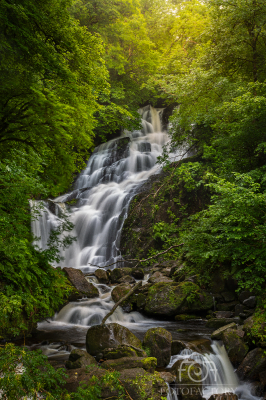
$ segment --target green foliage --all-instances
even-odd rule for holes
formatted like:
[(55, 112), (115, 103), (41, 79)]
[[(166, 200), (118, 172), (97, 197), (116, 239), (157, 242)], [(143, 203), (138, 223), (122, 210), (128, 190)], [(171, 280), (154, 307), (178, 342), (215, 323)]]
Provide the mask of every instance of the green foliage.
[(4, 347), (0, 347), (0, 369), (1, 373), (0, 384), (1, 396), (6, 399), (13, 400), (29, 397), (35, 400), (39, 398), (40, 394), (45, 396), (46, 399), (63, 399), (61, 384), (63, 385), (66, 374), (61, 368), (56, 370), (48, 363), (46, 355), (45, 357), (40, 350), (32, 352), (29, 351), (25, 348), (17, 347), (12, 344), (9, 344)]

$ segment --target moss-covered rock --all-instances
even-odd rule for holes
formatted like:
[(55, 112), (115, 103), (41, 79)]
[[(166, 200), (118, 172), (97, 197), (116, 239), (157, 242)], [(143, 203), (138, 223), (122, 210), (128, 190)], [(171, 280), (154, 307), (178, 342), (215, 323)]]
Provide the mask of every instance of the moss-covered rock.
[(172, 337), (171, 333), (163, 328), (157, 327), (159, 328), (152, 328), (147, 331), (144, 338), (143, 343), (144, 348), (148, 348), (151, 356), (157, 358), (157, 363), (158, 367), (164, 367), (168, 365), (170, 361), (171, 355), (171, 347)]
[(126, 267), (122, 268), (116, 268), (112, 270), (110, 276), (112, 284), (113, 283), (118, 283), (119, 279), (127, 275), (131, 275), (132, 271), (132, 268)]
[(100, 268), (96, 270), (94, 274), (97, 278), (100, 283), (108, 284), (107, 283), (109, 282), (109, 278), (107, 273), (104, 269)]
[(137, 268), (133, 268), (132, 272), (132, 276), (136, 279), (140, 280), (144, 279), (144, 272), (142, 268), (138, 267)]
[(246, 341), (250, 344), (254, 344), (255, 341), (256, 346), (257, 346), (265, 348), (266, 346), (266, 329), (264, 312), (260, 312), (259, 309), (256, 313), (245, 320), (244, 323), (243, 329), (245, 333), (245, 337)]
[[(84, 275), (81, 270), (73, 268), (62, 268), (70, 282), (74, 287), (76, 290), (76, 296), (77, 298), (81, 298), (85, 296), (89, 298), (99, 297), (99, 292), (97, 288), (91, 283), (87, 281)], [(74, 300), (71, 297), (71, 301)], [(74, 296), (74, 291), (73, 294)]]
[(178, 360), (172, 367), (170, 372), (176, 376), (176, 381), (175, 383), (178, 388), (178, 392), (181, 396), (182, 400), (199, 400), (203, 397), (201, 396), (202, 388), (202, 379), (205, 378), (201, 375), (206, 372), (202, 369), (202, 365), (197, 364), (194, 360), (186, 359), (184, 360)]
[(162, 272), (156, 271), (150, 277), (148, 281), (149, 283), (153, 283), (166, 282), (173, 282), (173, 280), (161, 273)]
[(125, 345), (121, 345), (116, 348), (109, 348), (104, 350), (103, 353), (103, 358), (109, 360), (107, 359), (111, 359), (113, 360), (125, 357), (147, 357), (147, 356), (146, 352), (142, 349), (138, 348), (132, 348), (131, 346)]
[(227, 330), (228, 329), (236, 329), (237, 327), (236, 323), (232, 322), (234, 323), (232, 323), (225, 325), (218, 329), (214, 331), (211, 335), (211, 339), (216, 340), (221, 340), (223, 332)]
[(233, 365), (239, 365), (243, 360), (247, 353), (249, 349), (248, 345), (245, 343), (243, 339), (244, 335), (244, 331), (240, 331), (235, 329), (228, 329), (222, 332), (222, 339), (229, 358)]
[(106, 348), (115, 348), (123, 344), (131, 345), (134, 347), (141, 348), (141, 341), (128, 329), (116, 323), (109, 323), (111, 324), (97, 325), (93, 326), (88, 329), (86, 337), (86, 348), (88, 353), (94, 356), (98, 354), (103, 352)]
[(168, 389), (167, 385), (157, 372), (153, 374), (149, 373), (142, 368), (136, 368), (132, 369), (127, 369), (122, 371), (120, 376), (120, 380), (132, 399), (137, 400), (161, 400), (162, 398), (167, 396)]
[(96, 365), (97, 363), (94, 357), (93, 357), (84, 350), (78, 349), (73, 349), (69, 356), (69, 360), (67, 361), (66, 361), (65, 365), (67, 369), (71, 369), (84, 368), (90, 365)]
[(128, 293), (131, 289), (131, 285), (128, 283), (123, 283), (121, 284), (120, 284), (113, 289), (111, 294), (112, 298), (115, 303), (117, 302)]
[(158, 283), (151, 286), (148, 291), (147, 300), (145, 307), (145, 311), (150, 315), (173, 316), (177, 314), (190, 313), (211, 309), (213, 306), (213, 299), (211, 295), (201, 290), (198, 285), (191, 282), (183, 282), (179, 284), (175, 283)]
[(171, 356), (181, 354), (179, 353), (187, 347), (186, 344), (179, 340), (173, 340), (171, 344)]
[(114, 370), (121, 371), (125, 369), (140, 368), (142, 368), (147, 371), (151, 373), (153, 373), (154, 372), (157, 365), (157, 361), (156, 358), (152, 357), (145, 357), (147, 358), (139, 357), (125, 357), (113, 360), (108, 360), (102, 363), (101, 367), (108, 370)]
[(175, 320), (178, 321), (185, 321), (189, 320), (198, 319), (199, 317), (194, 315), (184, 314), (179, 314), (175, 316)]

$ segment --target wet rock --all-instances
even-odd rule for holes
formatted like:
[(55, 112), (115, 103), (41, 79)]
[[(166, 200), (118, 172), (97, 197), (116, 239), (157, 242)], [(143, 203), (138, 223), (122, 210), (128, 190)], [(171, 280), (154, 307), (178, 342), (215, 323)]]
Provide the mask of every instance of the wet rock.
[(157, 367), (164, 367), (168, 365), (170, 361), (171, 355), (171, 347), (172, 337), (171, 333), (163, 328), (157, 327), (159, 328), (152, 328), (147, 331), (144, 338), (143, 343), (143, 347), (149, 349), (151, 357), (157, 357)]
[(132, 273), (132, 268), (126, 267), (124, 268), (116, 268), (112, 270), (110, 274), (111, 282), (114, 283), (118, 283), (119, 279), (120, 279), (124, 276), (133, 274)]
[(237, 371), (238, 376), (242, 379), (259, 380), (259, 374), (265, 370), (266, 368), (266, 357), (264, 353), (264, 350), (260, 348), (255, 348), (255, 349), (249, 352), (244, 359), (238, 368)]
[(259, 373), (259, 378), (261, 383), (265, 388), (266, 384), (266, 370), (264, 371), (263, 371)]
[(234, 301), (232, 302), (227, 303), (223, 303), (217, 304), (216, 308), (217, 310), (218, 311), (234, 311), (236, 306), (240, 303), (238, 301)]
[(161, 398), (167, 396), (168, 388), (167, 384), (163, 380), (158, 373), (151, 374), (147, 372), (142, 368), (136, 368), (132, 369), (126, 369), (121, 372), (120, 379), (123, 385), (133, 400), (161, 400)]
[(218, 394), (214, 394), (208, 399), (211, 400), (238, 400), (238, 396), (236, 394), (230, 392), (228, 393)]
[(96, 270), (94, 274), (97, 278), (100, 283), (108, 284), (107, 283), (109, 282), (109, 278), (107, 273), (104, 269), (100, 269), (100, 268)]
[(249, 298), (244, 300), (243, 303), (244, 306), (250, 308), (254, 308), (256, 305), (257, 301), (256, 296), (250, 296)]
[(88, 329), (86, 337), (86, 346), (87, 352), (93, 356), (103, 352), (107, 348), (115, 348), (123, 344), (129, 345), (139, 348), (142, 346), (141, 341), (128, 329), (116, 323), (109, 323), (111, 324), (97, 325), (93, 326)]
[(156, 283), (149, 288), (147, 296), (147, 301), (145, 307), (146, 312), (151, 315), (157, 315), (167, 317), (173, 316), (178, 314), (189, 313), (211, 309), (213, 306), (213, 300), (212, 296), (202, 290), (196, 285), (190, 282), (185, 282), (181, 283)]
[(195, 340), (188, 343), (187, 346), (187, 347), (193, 351), (203, 354), (210, 353), (212, 353), (211, 342), (209, 339), (205, 339), (204, 338), (196, 340)]
[(263, 395), (264, 391), (264, 385), (260, 382), (252, 382), (251, 385), (251, 394), (254, 396), (261, 397)]
[(122, 276), (118, 281), (118, 283), (127, 283), (131, 284), (135, 283), (135, 279), (132, 276), (128, 275), (124, 275), (126, 276)]
[(112, 348), (106, 349), (103, 352), (103, 358), (109, 360), (109, 359), (113, 360), (125, 357), (147, 357), (147, 356), (146, 352), (142, 349), (125, 345), (121, 345), (116, 348)]
[(131, 285), (128, 283), (122, 283), (117, 286), (112, 290), (111, 295), (112, 298), (115, 303), (117, 302), (128, 293), (131, 289)]
[(140, 368), (142, 368), (147, 371), (153, 374), (157, 365), (157, 361), (155, 357), (145, 357), (147, 358), (139, 357), (124, 357), (118, 359), (112, 360), (108, 360), (101, 364), (101, 367), (108, 370), (114, 370), (121, 371), (125, 369)]
[(222, 339), (229, 358), (233, 365), (239, 365), (243, 360), (247, 353), (249, 349), (248, 345), (243, 341), (244, 333), (244, 331), (242, 331), (234, 329), (228, 329), (225, 331), (223, 331), (222, 335)]
[(234, 315), (235, 314), (230, 311), (219, 311), (215, 313), (215, 317), (218, 318), (230, 318), (234, 316)]
[(221, 294), (223, 297), (225, 302), (231, 302), (235, 300), (236, 298), (236, 296), (234, 292), (222, 292)]
[(89, 354), (84, 350), (79, 349), (76, 349), (72, 350), (69, 356), (69, 360), (65, 363), (65, 365), (67, 369), (71, 369), (84, 368), (90, 365), (96, 365), (97, 363), (94, 357)]
[(173, 282), (173, 280), (167, 277), (160, 272), (158, 271), (156, 272), (150, 277), (148, 281), (149, 283), (153, 283), (154, 285), (154, 283), (165, 282)]
[(174, 383), (176, 379), (176, 376), (172, 374), (169, 372), (159, 372), (159, 376), (166, 382), (169, 384), (172, 383)]
[(216, 329), (218, 329), (222, 327), (231, 323), (234, 323), (239, 324), (240, 322), (240, 318), (238, 317), (234, 317), (236, 318), (213, 318), (209, 319), (206, 325), (206, 327)]
[(247, 299), (251, 296), (252, 296), (252, 293), (250, 291), (246, 290), (242, 292), (239, 295), (239, 300), (242, 304), (243, 302), (243, 301)]
[(144, 279), (144, 272), (142, 268), (136, 267), (138, 268), (134, 268), (132, 271), (132, 275), (135, 279), (140, 280)]
[(216, 330), (211, 334), (211, 339), (214, 340), (221, 340), (223, 332), (224, 332), (229, 329), (236, 329), (237, 327), (236, 323), (233, 322), (233, 323), (228, 324), (223, 326)]
[[(258, 322), (255, 315), (253, 315), (249, 317), (244, 321), (243, 330), (245, 331), (246, 337), (247, 342), (254, 347), (254, 343), (260, 347), (264, 347), (266, 346), (266, 342), (261, 340), (265, 335), (265, 329), (264, 324)], [(254, 326), (256, 326), (256, 329), (254, 329)]]
[(85, 296), (89, 298), (99, 297), (99, 292), (97, 288), (91, 283), (87, 281), (84, 275), (81, 270), (73, 268), (63, 268), (63, 269), (72, 285), (74, 286), (78, 293), (78, 298)]
[(180, 354), (182, 350), (183, 350), (187, 347), (186, 344), (179, 340), (173, 340), (171, 344), (171, 356)]

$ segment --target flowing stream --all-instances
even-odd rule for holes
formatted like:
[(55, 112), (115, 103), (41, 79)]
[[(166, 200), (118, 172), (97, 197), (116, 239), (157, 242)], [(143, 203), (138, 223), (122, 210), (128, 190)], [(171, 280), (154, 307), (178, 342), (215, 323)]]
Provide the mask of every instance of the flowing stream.
[[(73, 191), (57, 198), (51, 202), (32, 202), (31, 206), (33, 211), (41, 205), (40, 215), (32, 220), (32, 230), (36, 239), (34, 245), (45, 250), (51, 231), (62, 223), (62, 215), (67, 214), (74, 225), (74, 229), (72, 233), (77, 239), (67, 250), (61, 250), (64, 261), (60, 263), (60, 267), (69, 267), (81, 269), (86, 274), (92, 273), (98, 268), (113, 263), (122, 257), (119, 250), (121, 231), (132, 197), (136, 194), (138, 187), (150, 177), (160, 171), (157, 161), (169, 139), (167, 133), (162, 131), (161, 118), (162, 110), (147, 106), (140, 110), (142, 121), (142, 129), (131, 132), (124, 132), (121, 137), (110, 141), (97, 147), (89, 159), (86, 169), (77, 178)], [(93, 299), (85, 299), (75, 302), (71, 302), (52, 318), (39, 324), (39, 329), (47, 333), (55, 330), (59, 339), (62, 331), (71, 333), (75, 338), (69, 339), (71, 343), (84, 341), (87, 328), (100, 323), (105, 315), (110, 311), (114, 304), (111, 297), (112, 288), (107, 285), (100, 284), (95, 276), (86, 276), (98, 289), (100, 294), (99, 298)], [(224, 349), (213, 343), (212, 354), (203, 355), (185, 349), (180, 355), (172, 357), (170, 366), (179, 359), (190, 359), (210, 365), (214, 363), (218, 371), (218, 386), (221, 394), (231, 387), (242, 400), (251, 400), (258, 399), (250, 394), (249, 387), (239, 383)], [(125, 313), (119, 306), (114, 313), (106, 322), (118, 322), (129, 327), (134, 333), (139, 331), (145, 332), (152, 326), (162, 326), (171, 331), (173, 323), (157, 321), (143, 316), (137, 312)], [(69, 352), (55, 344), (54, 347), (45, 345), (44, 350), (45, 354), (59, 355), (63, 352), (66, 356)], [(210, 370), (209, 380), (204, 383), (204, 396), (209, 399), (213, 382), (213, 376)], [(196, 332), (194, 324), (191, 328), (193, 335), (205, 335), (203, 324), (198, 320)], [(176, 391), (170, 390), (167, 400), (173, 400), (177, 399)], [(181, 150), (172, 156), (177, 160), (183, 155)], [(189, 336), (189, 323), (185, 323), (187, 330), (184, 336)], [(64, 204), (74, 199), (75, 204), (71, 206)], [(178, 323), (174, 323), (174, 332), (177, 332)]]

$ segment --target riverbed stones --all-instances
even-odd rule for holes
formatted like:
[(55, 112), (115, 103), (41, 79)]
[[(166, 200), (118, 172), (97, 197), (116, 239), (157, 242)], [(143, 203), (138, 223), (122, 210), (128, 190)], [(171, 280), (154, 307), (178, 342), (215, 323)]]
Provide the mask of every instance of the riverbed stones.
[(170, 332), (163, 328), (159, 327), (157, 328), (152, 328), (147, 331), (144, 338), (143, 343), (144, 348), (149, 350), (150, 355), (157, 358), (157, 367), (164, 367), (168, 365), (170, 361), (171, 355), (171, 348), (172, 336)]
[(139, 357), (124, 357), (118, 359), (112, 360), (108, 360), (102, 363), (101, 367), (108, 370), (114, 370), (121, 371), (125, 369), (140, 368), (142, 368), (147, 371), (153, 374), (157, 365), (157, 361), (155, 357), (145, 357), (147, 358)]
[(229, 358), (233, 365), (239, 365), (243, 360), (247, 353), (249, 349), (248, 345), (245, 343), (243, 339), (244, 335), (244, 331), (239, 330), (235, 329), (228, 329), (222, 332), (222, 339)]
[(213, 299), (211, 295), (203, 291), (195, 284), (191, 282), (173, 283), (168, 283), (156, 283), (149, 288), (147, 296), (147, 301), (145, 307), (145, 312), (151, 315), (156, 315), (166, 317), (170, 317), (178, 314), (193, 313), (197, 311), (201, 311), (211, 309), (213, 306)]
[(115, 348), (123, 344), (131, 345), (140, 349), (142, 345), (140, 340), (128, 329), (116, 323), (109, 323), (111, 324), (97, 325), (93, 326), (88, 329), (86, 337), (86, 348), (88, 353), (95, 356), (99, 353), (101, 353), (107, 348)]
[(221, 340), (223, 332), (227, 330), (228, 329), (236, 329), (237, 327), (236, 323), (234, 322), (223, 326), (216, 330), (211, 334), (211, 339), (214, 340)]
[(63, 268), (63, 271), (66, 273), (67, 277), (72, 285), (74, 286), (78, 293), (78, 298), (86, 296), (86, 297), (90, 298), (99, 297), (99, 292), (97, 288), (91, 283), (87, 281), (84, 275), (81, 270), (73, 268)]
[(108, 275), (106, 271), (104, 269), (100, 268), (98, 269), (94, 272), (94, 274), (97, 278), (100, 283), (102, 283), (107, 284), (109, 281)]
[(238, 368), (237, 371), (238, 376), (242, 379), (248, 379), (258, 381), (259, 379), (259, 375), (262, 371), (266, 370), (266, 358), (265, 354), (264, 349), (259, 348), (255, 348), (246, 355), (246, 356)]

